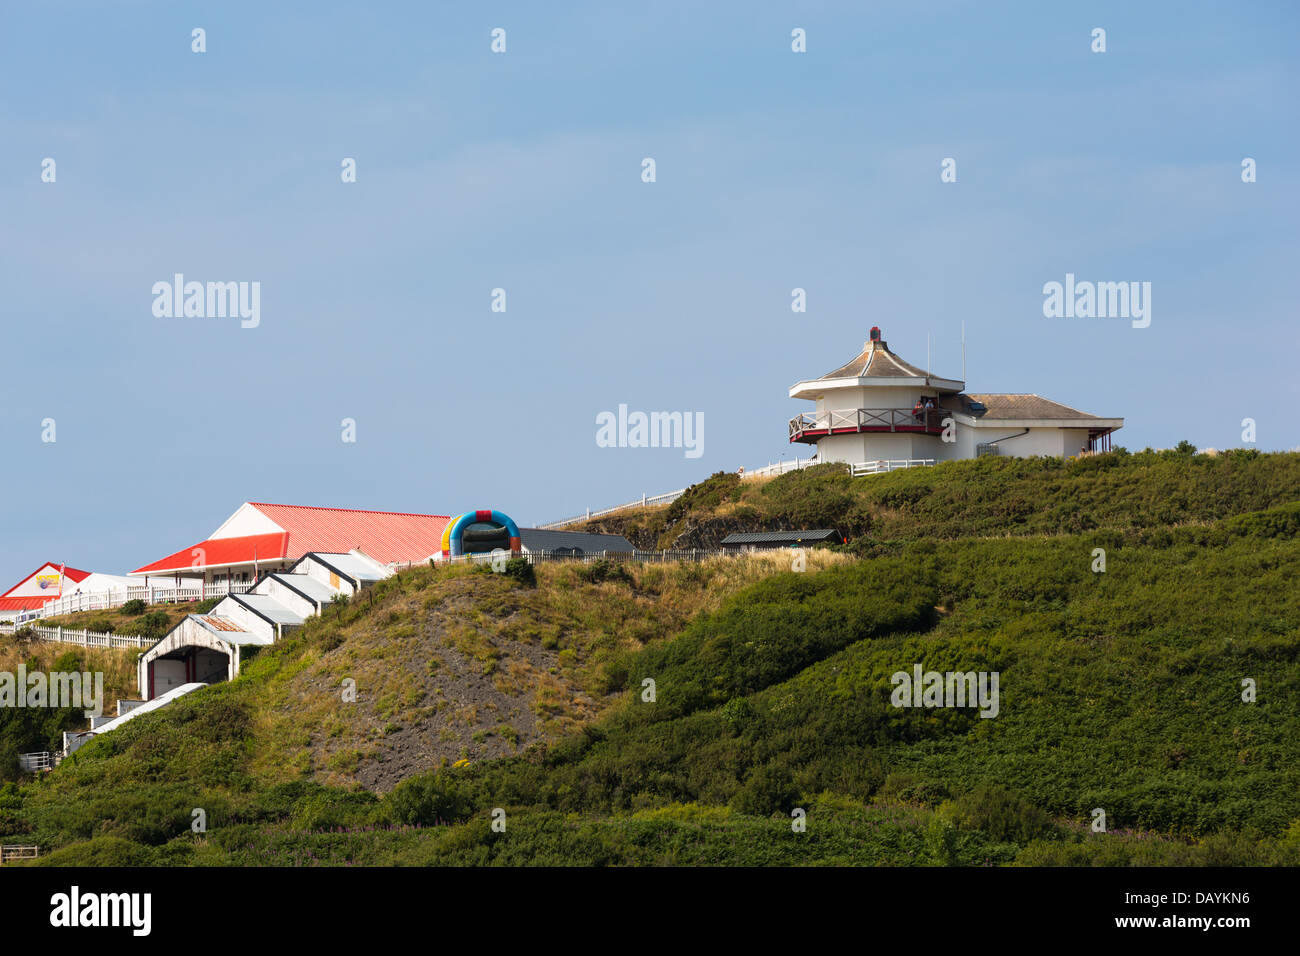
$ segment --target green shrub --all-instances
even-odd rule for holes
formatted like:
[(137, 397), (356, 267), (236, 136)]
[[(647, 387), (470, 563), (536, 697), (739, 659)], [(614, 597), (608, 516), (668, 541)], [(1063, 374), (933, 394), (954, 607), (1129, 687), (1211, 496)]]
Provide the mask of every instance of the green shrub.
[(954, 819), (962, 826), (981, 831), (994, 841), (1026, 844), (1043, 835), (1049, 828), (1048, 814), (998, 784), (981, 784), (972, 792), (957, 798), (951, 805)]
[(44, 853), (31, 865), (63, 867), (129, 867), (149, 866), (155, 863), (155, 853), (148, 847), (120, 836), (106, 835), (48, 853)]
[(741, 479), (737, 473), (718, 471), (704, 481), (690, 486), (667, 507), (666, 514), (667, 520), (671, 523), (695, 509), (712, 509), (720, 505), (724, 500), (733, 501), (739, 496)]
[(138, 598), (129, 600), (121, 606), (121, 611), (124, 615), (133, 616), (137, 616), (143, 614), (147, 608), (146, 602), (143, 599)]
[(534, 588), (538, 585), (535, 570), (528, 560), (522, 557), (513, 557), (506, 562), (504, 573), (506, 577), (526, 587)]
[(600, 583), (608, 581), (633, 585), (635, 581), (633, 576), (627, 567), (620, 563), (601, 558), (581, 566), (578, 572), (580, 577), (589, 583)]
[(131, 624), (131, 630), (135, 633), (146, 638), (159, 639), (166, 635), (170, 628), (171, 619), (167, 612), (160, 610), (155, 610), (144, 614)]
[(790, 813), (799, 796), (788, 769), (775, 765), (767, 765), (753, 772), (730, 802), (731, 808), (739, 813), (757, 816), (769, 816), (776, 813)]
[(403, 781), (385, 798), (383, 808), (388, 819), (395, 823), (411, 825), (432, 825), (449, 823), (468, 819), (474, 811), (473, 803), (452, 778), (455, 770), (426, 774)]

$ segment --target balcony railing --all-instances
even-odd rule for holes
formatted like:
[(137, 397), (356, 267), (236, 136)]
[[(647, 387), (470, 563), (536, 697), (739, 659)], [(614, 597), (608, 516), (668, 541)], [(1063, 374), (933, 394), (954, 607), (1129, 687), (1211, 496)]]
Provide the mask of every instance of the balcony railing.
[(943, 431), (943, 420), (951, 414), (948, 410), (937, 408), (917, 410), (902, 408), (881, 409), (851, 409), (804, 413), (789, 421), (789, 441), (813, 443), (819, 438), (829, 435), (868, 432), (899, 432), (939, 434)]

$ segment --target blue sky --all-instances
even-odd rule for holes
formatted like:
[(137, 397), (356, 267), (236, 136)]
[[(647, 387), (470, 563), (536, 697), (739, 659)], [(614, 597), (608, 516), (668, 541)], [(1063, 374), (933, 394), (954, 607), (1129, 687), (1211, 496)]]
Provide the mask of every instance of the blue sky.
[[(202, 539), (244, 500), (445, 513), (493, 506), (530, 525), (791, 455), (785, 421), (810, 405), (787, 398), (788, 385), (846, 362), (877, 323), (896, 352), (921, 365), (931, 334), (934, 371), (959, 378), (964, 320), (970, 391), (1036, 392), (1093, 413), (1126, 417), (1119, 445), (1239, 446), (1242, 418), (1255, 418), (1260, 449), (1300, 446), (1297, 328), (1297, 10), (1294, 4), (685, 3), (591, 4), (298, 4), (121, 2), (5, 5), (0, 15), (0, 442), (0, 591), (46, 560), (120, 573)], [(179, 272), (191, 280), (261, 282), (261, 325), (244, 330), (236, 319), (155, 318), (151, 286)], [(1079, 279), (1152, 282), (1152, 322), (1043, 318), (1043, 283)], [(704, 413), (704, 451), (597, 448), (595, 417), (618, 408)], [(957, 159), (958, 182), (940, 183), (942, 158)], [(342, 158), (357, 159), (357, 183), (340, 182)], [(807, 289), (807, 313), (790, 312), (792, 288)], [(806, 29), (808, 53), (790, 52), (792, 28)], [(507, 53), (489, 51), (492, 28), (507, 30)], [(1240, 182), (1245, 156), (1258, 161), (1258, 183)], [(1107, 30), (1107, 53), (1090, 52), (1092, 28)], [(206, 29), (207, 53), (191, 53), (192, 28)], [(656, 159), (657, 183), (641, 182), (642, 157)], [(495, 287), (507, 290), (507, 313), (489, 311)], [(357, 442), (341, 442), (341, 419), (356, 419)], [(56, 159), (57, 182), (41, 182), (43, 158)], [(43, 419), (55, 419), (57, 442), (41, 442)]]

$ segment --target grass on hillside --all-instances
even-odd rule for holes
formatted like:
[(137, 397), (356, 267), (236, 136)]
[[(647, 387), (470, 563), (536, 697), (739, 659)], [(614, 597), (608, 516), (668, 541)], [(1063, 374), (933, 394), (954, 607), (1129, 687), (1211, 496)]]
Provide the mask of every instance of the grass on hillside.
[[(103, 709), (105, 714), (113, 715), (117, 699), (137, 699), (135, 666), (138, 650), (130, 648), (114, 649), (87, 648), (37, 641), (26, 641), (10, 636), (0, 637), (0, 673), (18, 675), (20, 663), (27, 673), (77, 672), (103, 675)], [(88, 724), (82, 709), (21, 708), (9, 706), (0, 708), (0, 781), (15, 781), (19, 779), (18, 754), (46, 751), (53, 752), (61, 749), (63, 731), (83, 730)]]
[(1262, 454), (1254, 450), (1232, 450), (1216, 456), (1194, 455), (1186, 445), (1182, 451), (1128, 453), (1122, 449), (1103, 455), (1076, 459), (987, 457), (855, 478), (840, 464), (825, 464), (768, 479), (743, 479), (733, 473), (719, 473), (687, 489), (684, 495), (667, 506), (647, 511), (634, 510), (598, 519), (575, 529), (621, 533), (643, 548), (714, 547), (728, 532), (833, 528), (855, 541), (1077, 533), (1100, 529), (1137, 529), (1210, 522), (1300, 499), (1300, 473), (1294, 454)]
[[(1208, 460), (1161, 456), (1094, 466), (1093, 482), (1118, 482), (1094, 530), (986, 534), (1000, 498), (971, 486), (962, 509), (941, 468), (879, 477), (873, 496), (912, 489), (911, 516), (943, 533), (870, 538), (799, 573), (760, 563), (648, 566), (593, 582), (576, 566), (542, 566), (536, 588), (466, 568), (400, 576), (253, 660), (244, 678), (199, 692), (89, 745), (37, 786), (0, 789), (0, 829), (52, 851), (41, 864), (77, 863), (800, 864), (1300, 864), (1300, 593), (1293, 580), (1300, 544), (1300, 455)], [(403, 763), (398, 786), (335, 787), (319, 741), (344, 713), (400, 722), (428, 703), (441, 675), (508, 684), (519, 659), (555, 679), (576, 702), (604, 695), (604, 704), (567, 734), (480, 748), (467, 761), (445, 751), (421, 773)], [(1000, 675), (1000, 713), (992, 720), (969, 710), (893, 707), (891, 675), (920, 663), (927, 670), (993, 671)], [(1067, 490), (1088, 498), (1088, 484), (1067, 465), (1031, 462), (991, 467), (1004, 491), (1042, 470), (1039, 510), (1050, 514)], [(405, 682), (366, 694), (370, 680), (429, 667), (422, 703), (404, 701)], [(342, 673), (354, 673), (367, 709), (349, 712), (335, 700)], [(431, 728), (463, 727), (453, 708), (429, 716)], [(209, 833), (189, 833), (190, 809), (208, 810)], [(329, 708), (307, 712), (295, 694), (330, 696)], [(362, 766), (376, 767), (411, 755), (379, 749)], [(359, 725), (343, 724), (340, 747), (356, 747)], [(1212, 483), (1226, 484), (1256, 510), (1220, 496)], [(546, 721), (545, 694), (528, 702), (534, 720)], [(504, 834), (488, 827), (494, 808), (508, 815)], [(1096, 809), (1105, 810), (1107, 833), (1089, 829)], [(992, 466), (968, 461), (969, 478)], [(911, 482), (935, 485), (918, 498)]]

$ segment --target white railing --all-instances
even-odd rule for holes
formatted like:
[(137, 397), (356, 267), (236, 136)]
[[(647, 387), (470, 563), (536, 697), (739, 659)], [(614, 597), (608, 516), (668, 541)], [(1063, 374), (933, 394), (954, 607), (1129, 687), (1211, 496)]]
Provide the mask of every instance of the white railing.
[(763, 477), (774, 475), (780, 475), (790, 471), (800, 470), (804, 468), (811, 467), (817, 463), (814, 457), (799, 459), (783, 460), (776, 463), (770, 463), (766, 466), (752, 470), (744, 470), (741, 474), (741, 478)]
[[(582, 522), (631, 508), (647, 508), (670, 503), (680, 497), (687, 490), (683, 488), (675, 491), (653, 496), (642, 495), (641, 499), (610, 507), (593, 511), (589, 509), (585, 514), (543, 524), (535, 525), (539, 529), (555, 529)], [(788, 471), (811, 467), (815, 462), (813, 457), (806, 459), (796, 459), (774, 463), (753, 470), (741, 469), (741, 476), (745, 478), (782, 474)]]
[(49, 770), (61, 763), (61, 754), (46, 752), (35, 752), (18, 755), (20, 770), (30, 773), (36, 773)]
[(849, 465), (850, 474), (854, 477), (885, 473), (890, 471), (915, 467), (931, 466), (935, 464), (935, 459), (896, 459), (892, 460), (876, 460)]
[(687, 489), (683, 488), (675, 491), (654, 496), (643, 495), (640, 499), (614, 506), (593, 511), (589, 508), (585, 514), (543, 524), (535, 525), (539, 529), (554, 529), (577, 523), (585, 522), (598, 517), (631, 508), (646, 508), (670, 503), (682, 495)]
[(788, 428), (790, 442), (814, 440), (827, 434), (849, 432), (919, 431), (934, 432), (942, 431), (944, 418), (950, 414), (946, 409), (930, 408), (841, 409), (802, 413), (789, 421)]
[(37, 845), (0, 845), (0, 865), (10, 860), (38, 858), (39, 851)]
[(30, 632), (38, 640), (56, 643), (75, 644), (81, 646), (111, 648), (136, 647), (147, 647), (155, 643), (155, 639), (139, 635), (128, 635), (69, 628), (38, 626), (11, 621), (0, 621), (0, 634), (15, 634), (19, 632)]
[(106, 591), (70, 595), (48, 602), (39, 609), (34, 609), (19, 616), (20, 621), (59, 616), (83, 611), (106, 610), (122, 606), (130, 600), (139, 599), (150, 605), (188, 602), (223, 597), (228, 593), (244, 593), (252, 588), (252, 583), (234, 583), (230, 584), (208, 584), (201, 587), (152, 587), (140, 586)]

